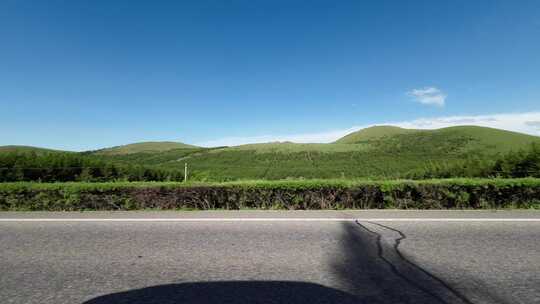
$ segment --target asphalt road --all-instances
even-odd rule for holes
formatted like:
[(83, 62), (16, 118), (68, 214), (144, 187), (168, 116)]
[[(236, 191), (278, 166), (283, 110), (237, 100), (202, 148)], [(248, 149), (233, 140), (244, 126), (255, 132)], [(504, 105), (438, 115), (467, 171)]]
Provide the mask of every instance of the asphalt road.
[[(540, 212), (428, 212), (424, 211), (314, 212), (244, 212), (27, 213), (0, 213), (0, 303), (134, 303), (424, 303), (540, 303)], [(163, 222), (151, 219), (171, 219)]]

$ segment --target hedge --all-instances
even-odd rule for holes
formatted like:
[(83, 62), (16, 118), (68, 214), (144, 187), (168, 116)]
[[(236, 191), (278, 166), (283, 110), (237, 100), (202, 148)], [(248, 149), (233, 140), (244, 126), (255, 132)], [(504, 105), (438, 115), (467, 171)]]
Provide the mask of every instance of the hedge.
[(0, 183), (0, 211), (28, 210), (67, 211), (97, 210), (186, 209), (204, 210), (213, 209), (244, 209), (248, 208), (267, 209), (379, 209), (386, 208), (409, 209), (480, 209), (503, 208), (540, 208), (540, 179), (527, 178), (525, 179), (450, 179), (415, 181), (402, 180), (388, 181), (312, 180), (256, 181), (231, 182), (227, 183), (196, 183), (186, 184), (170, 182), (120, 183)]

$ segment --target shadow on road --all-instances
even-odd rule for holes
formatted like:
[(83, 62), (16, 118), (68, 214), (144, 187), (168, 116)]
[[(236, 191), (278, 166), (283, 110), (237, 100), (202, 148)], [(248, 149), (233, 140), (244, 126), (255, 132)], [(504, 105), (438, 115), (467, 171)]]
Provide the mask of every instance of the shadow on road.
[(406, 258), (399, 250), (399, 242), (406, 237), (400, 231), (393, 230), (396, 238), (384, 241), (381, 234), (375, 231), (375, 226), (357, 223), (343, 223), (343, 234), (340, 239), (341, 249), (332, 260), (332, 275), (338, 278), (340, 290), (306, 282), (276, 281), (233, 281), (195, 282), (163, 285), (105, 295), (88, 301), (83, 304), (105, 304), (120, 303), (143, 304), (158, 303), (162, 304), (175, 303), (374, 303), (455, 303), (468, 304), (473, 303), (446, 283)]
[(341, 280), (342, 285), (347, 286), (349, 291), (354, 294), (364, 303), (453, 303), (470, 304), (470, 301), (443, 281), (409, 260), (401, 254), (398, 248), (400, 242), (404, 235), (393, 230), (390, 239), (383, 240), (382, 235), (373, 229), (372, 224), (368, 225), (357, 223), (344, 223), (343, 228), (342, 243), (343, 259), (334, 261), (334, 268)]
[(351, 295), (341, 291), (316, 284), (300, 282), (274, 281), (225, 281), (223, 282), (207, 282), (172, 284), (145, 288), (102, 296), (86, 302), (84, 304), (120, 304), (124, 303), (137, 304), (162, 304), (185, 303), (199, 303), (203, 304), (212, 303), (316, 303), (358, 303), (358, 299)]

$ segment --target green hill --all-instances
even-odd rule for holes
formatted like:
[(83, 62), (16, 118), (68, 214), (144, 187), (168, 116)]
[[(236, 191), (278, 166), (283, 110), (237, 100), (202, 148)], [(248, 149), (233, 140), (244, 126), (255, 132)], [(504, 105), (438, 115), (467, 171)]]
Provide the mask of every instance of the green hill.
[(56, 150), (31, 146), (15, 145), (7, 145), (5, 146), (0, 146), (0, 153), (8, 153), (12, 152), (25, 153), (32, 152), (40, 154), (41, 153), (53, 153), (70, 152), (68, 151)]
[[(420, 172), (433, 164), (451, 166), (467, 160), (486, 162), (491, 162), (509, 152), (528, 148), (533, 142), (540, 143), (540, 137), (496, 129), (474, 126), (461, 126), (430, 130), (405, 129), (391, 126), (376, 126), (352, 133), (332, 143), (324, 144), (319, 143), (305, 144), (282, 142), (242, 145), (231, 147), (202, 148), (175, 142), (145, 142), (81, 153), (94, 158), (115, 163), (138, 165), (160, 169), (183, 171), (186, 162), (193, 179), (207, 180), (310, 178), (405, 178), (412, 172)], [(0, 151), (12, 149), (42, 151), (46, 152), (51, 150), (29, 147), (0, 147)]]
[(462, 126), (431, 130), (411, 130), (392, 127), (374, 127), (356, 132), (330, 144), (311, 144), (277, 143), (254, 144), (214, 149), (203, 149), (186, 154), (157, 165), (169, 168), (182, 168), (186, 162), (195, 176), (211, 180), (242, 179), (277, 179), (290, 177), (319, 178), (353, 177), (358, 178), (394, 178), (403, 177), (409, 172), (422, 168), (431, 163), (439, 163), (452, 164), (468, 158), (479, 158), (483, 160), (493, 160), (499, 155), (514, 150), (527, 148), (532, 142), (540, 142), (540, 137), (490, 128), (471, 126)]
[(335, 143), (347, 144), (365, 142), (371, 140), (378, 140), (387, 137), (400, 134), (405, 134), (419, 132), (423, 130), (408, 129), (392, 126), (374, 126), (372, 127), (366, 128), (349, 134), (335, 141)]
[(156, 153), (168, 151), (178, 149), (184, 149), (196, 148), (198, 147), (178, 142), (170, 142), (165, 141), (161, 142), (142, 142), (124, 145), (103, 149), (92, 152), (98, 155), (122, 155), (138, 153)]
[(505, 150), (512, 147), (515, 144), (519, 146), (527, 142), (538, 140), (538, 137), (520, 133), (485, 127), (473, 126), (457, 126), (431, 130), (419, 129), (407, 129), (391, 126), (375, 126), (356, 131), (339, 139), (334, 143), (347, 144), (356, 144), (358, 143), (390, 141), (395, 140), (402, 141), (413, 140), (415, 143), (419, 141), (423, 144), (434, 144), (440, 141), (447, 141), (461, 137), (470, 139), (472, 144), (481, 144), (493, 147), (498, 150)]

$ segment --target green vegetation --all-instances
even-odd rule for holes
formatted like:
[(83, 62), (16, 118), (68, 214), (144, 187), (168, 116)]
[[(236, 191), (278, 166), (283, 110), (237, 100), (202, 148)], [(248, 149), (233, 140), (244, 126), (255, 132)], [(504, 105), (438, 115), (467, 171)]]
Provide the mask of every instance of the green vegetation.
[[(373, 127), (348, 135), (332, 144), (263, 143), (229, 147), (204, 148), (175, 143), (141, 143), (88, 152), (66, 152), (30, 147), (12, 146), (0, 147), (0, 210), (108, 210), (157, 209), (240, 209), (245, 208), (278, 209), (409, 208), (423, 209), (466, 208), (540, 208), (540, 180), (531, 177), (540, 177), (540, 137), (481, 127), (455, 127), (436, 130), (410, 130), (393, 127)], [(189, 164), (189, 183), (173, 182), (182, 181), (185, 162)], [(471, 177), (471, 179), (447, 179), (454, 177)]]
[(349, 134), (335, 141), (335, 143), (349, 144), (366, 142), (374, 140), (379, 140), (383, 138), (387, 138), (395, 135), (415, 133), (422, 132), (422, 130), (410, 129), (406, 129), (398, 127), (392, 126), (374, 126), (357, 131)]
[(529, 148), (532, 142), (540, 142), (539, 137), (482, 127), (455, 127), (436, 130), (409, 130), (384, 127), (374, 127), (367, 130), (368, 135), (365, 140), (354, 143), (312, 144), (277, 143), (257, 144), (198, 151), (191, 154), (186, 154), (176, 160), (171, 160), (157, 165), (181, 169), (186, 161), (192, 170), (194, 178), (201, 180), (272, 179), (295, 178), (359, 178), (392, 179), (408, 177), (414, 172), (425, 169), (432, 164), (436, 164), (448, 166), (461, 163), (465, 159), (475, 157), (485, 161), (496, 161), (502, 154)]
[(104, 155), (98, 154), (91, 152), (83, 152), (84, 155), (97, 157), (103, 160), (121, 164), (135, 164), (154, 167), (170, 162), (176, 162), (181, 160), (187, 156), (199, 152), (206, 151), (206, 148), (183, 148), (181, 149), (176, 149), (155, 153), (142, 152), (138, 153)]
[(183, 175), (176, 170), (170, 170), (146, 167), (137, 165), (123, 164), (119, 164), (104, 161), (98, 157), (73, 153), (39, 153), (33, 152), (20, 152), (0, 153), (0, 182), (27, 181), (54, 182), (77, 181), (97, 182), (102, 181), (152, 181), (183, 180)]
[[(530, 148), (532, 143), (540, 143), (540, 137), (483, 127), (467, 126), (453, 127), (434, 130), (413, 130), (387, 126), (381, 126), (364, 129), (346, 136), (334, 143), (324, 144), (299, 144), (287, 142), (253, 144), (230, 147), (205, 148), (186, 145), (181, 143), (161, 142), (140, 143), (100, 150), (77, 153), (71, 153), (116, 166), (141, 168), (166, 172), (176, 172), (176, 174), (165, 174), (166, 178), (176, 180), (183, 175), (184, 165), (188, 163), (190, 179), (201, 181), (230, 181), (248, 179), (261, 179), (274, 180), (291, 178), (318, 179), (375, 179), (473, 177), (506, 177), (523, 176), (512, 173), (518, 171), (508, 168), (513, 165), (509, 162), (504, 163), (504, 169), (496, 170), (492, 168), (498, 160), (516, 154), (518, 158)], [(92, 180), (117, 180), (117, 177), (106, 178), (99, 175)], [(1, 166), (9, 168), (24, 167), (19, 164), (9, 164)], [(20, 180), (3, 178), (4, 181)], [(68, 180), (78, 180), (77, 176)], [(538, 170), (530, 166), (529, 170)], [(535, 176), (533, 172), (526, 176)], [(37, 180), (40, 176), (32, 175)]]
[(106, 155), (121, 155), (137, 153), (146, 153), (163, 152), (176, 149), (197, 148), (194, 146), (177, 142), (139, 142), (141, 143), (136, 143), (113, 147), (99, 150), (94, 152), (95, 154)]
[(25, 153), (32, 152), (37, 154), (50, 153), (69, 153), (69, 151), (65, 151), (49, 149), (30, 146), (12, 145), (8, 145), (6, 146), (0, 146), (0, 153)]
[(48, 210), (52, 211), (71, 210), (125, 210), (154, 209), (241, 209), (248, 208), (271, 209), (339, 209), (388, 208), (411, 209), (437, 209), (454, 208), (458, 209), (483, 208), (540, 208), (540, 179), (527, 178), (525, 179), (460, 179), (409, 181), (314, 180), (264, 181), (251, 181), (216, 183), (194, 183), (152, 182), (86, 183), (0, 183), (0, 210)]
[(438, 163), (430, 163), (424, 168), (409, 173), (408, 177), (415, 179), (438, 178), (446, 178), (458, 176), (461, 177), (499, 177), (510, 178), (533, 177), (540, 177), (540, 144), (532, 143), (529, 149), (520, 150), (508, 153), (494, 160), (484, 159), (474, 155), (452, 164)]

